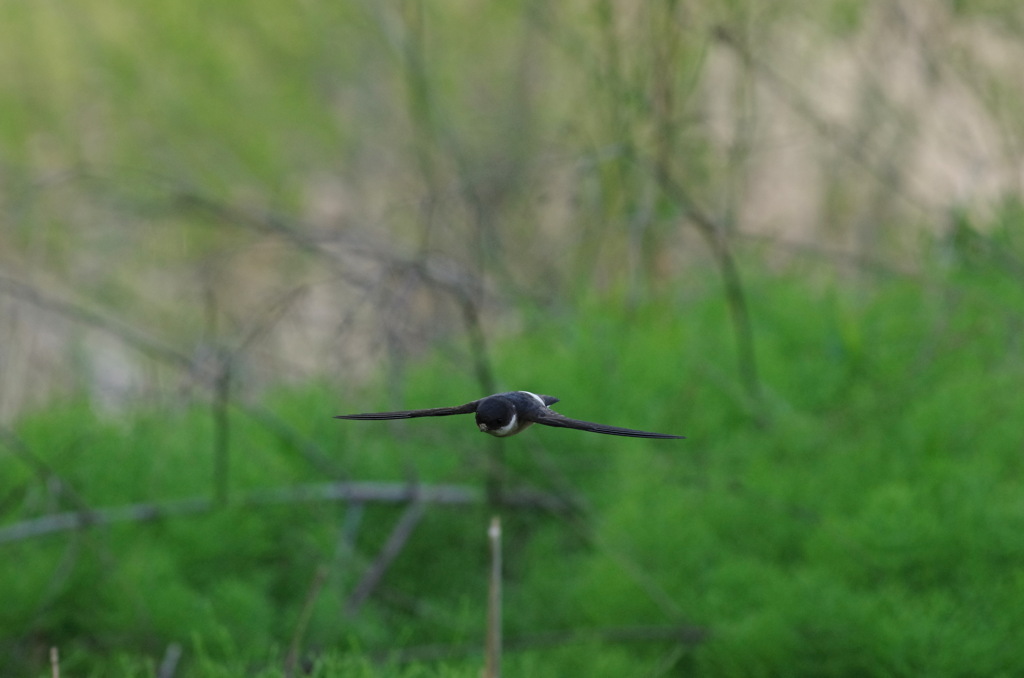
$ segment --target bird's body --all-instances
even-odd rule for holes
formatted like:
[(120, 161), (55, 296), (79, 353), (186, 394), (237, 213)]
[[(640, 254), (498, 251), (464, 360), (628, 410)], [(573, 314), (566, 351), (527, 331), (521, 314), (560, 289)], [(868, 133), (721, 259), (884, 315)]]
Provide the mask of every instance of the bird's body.
[(634, 437), (668, 439), (680, 439), (684, 436), (656, 433), (618, 427), (572, 419), (553, 411), (549, 406), (559, 401), (556, 397), (536, 394), (525, 391), (513, 391), (492, 395), (460, 406), (403, 411), (340, 415), (334, 418), (358, 420), (385, 420), (475, 413), (476, 422), (480, 431), (499, 437), (507, 437), (518, 433), (535, 423), (554, 427), (569, 428), (611, 435)]

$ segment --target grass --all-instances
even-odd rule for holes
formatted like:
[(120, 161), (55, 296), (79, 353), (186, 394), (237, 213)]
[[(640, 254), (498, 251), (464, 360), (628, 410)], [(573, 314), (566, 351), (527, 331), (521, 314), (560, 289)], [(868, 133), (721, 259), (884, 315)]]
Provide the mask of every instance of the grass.
[[(762, 275), (756, 286), (757, 345), (764, 370), (766, 425), (757, 426), (735, 381), (718, 299), (660, 299), (638, 307), (580, 307), (578, 315), (531, 327), (494, 349), (506, 384), (559, 394), (561, 410), (575, 416), (687, 434), (686, 442), (636, 441), (536, 428), (504, 443), (509, 480), (581, 496), (589, 508), (580, 518), (507, 513), (506, 670), (511, 675), (690, 675), (997, 675), (1024, 670), (1013, 640), (1024, 619), (1024, 508), (1019, 500), (1023, 361), (1019, 346), (1021, 291), (1006, 287), (988, 296), (984, 282), (957, 272), (957, 288), (941, 276), (922, 283), (897, 278), (857, 292), (811, 285), (795, 277)], [(466, 675), (476, 667), (483, 638), (487, 510), (430, 509), (358, 617), (342, 615), (345, 596), (385, 539), (400, 509), (314, 503), (222, 511), (143, 524), (116, 525), (5, 544), (0, 581), (7, 582), (0, 622), (7, 672), (44, 671), (44, 646), (60, 645), (67, 675), (147, 675), (170, 642), (183, 644), (182, 675), (227, 675), (241, 666), (275, 676), (318, 565), (329, 570), (302, 644), (322, 675)], [(2, 457), (6, 522), (73, 505), (110, 506), (212, 493), (208, 414), (204, 408), (130, 412), (114, 423), (73, 404), (31, 416), (16, 427), (23, 444), (54, 474), (39, 474), (11, 453)], [(322, 447), (350, 478), (480, 483), (482, 439), (466, 419), (371, 424), (333, 421), (329, 414), (360, 408), (359, 395), (313, 384), (271, 395), (268, 406)], [(305, 457), (237, 412), (233, 415), (232, 496), (248, 490), (324, 479)], [(406, 396), (412, 406), (475, 396), (439, 356), (411, 369)], [(377, 663), (427, 645), (449, 647), (451, 658), (390, 665)], [(681, 627), (701, 629), (695, 643), (670, 643), (657, 633)], [(622, 640), (614, 629), (661, 629)]]

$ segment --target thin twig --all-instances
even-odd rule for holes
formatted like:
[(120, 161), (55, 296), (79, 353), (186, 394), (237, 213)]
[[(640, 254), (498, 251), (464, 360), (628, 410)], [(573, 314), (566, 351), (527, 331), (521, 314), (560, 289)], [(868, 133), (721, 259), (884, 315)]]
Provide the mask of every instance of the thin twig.
[[(890, 183), (895, 163), (905, 161), (904, 155), (888, 153), (884, 158), (873, 157), (867, 144), (857, 142), (856, 135), (846, 133), (842, 125), (831, 121), (814, 107), (815, 100), (802, 94), (800, 88), (765, 61), (755, 57), (742, 40), (726, 27), (720, 25), (714, 32), (715, 39), (733, 51), (745, 65), (766, 85), (764, 91), (775, 95), (806, 121), (822, 141), (842, 151), (849, 160), (864, 168), (881, 184)], [(910, 191), (900, 189), (893, 192), (901, 200), (912, 207), (923, 210), (927, 207)], [(917, 179), (904, 174), (901, 178), (906, 181)]]
[[(70, 320), (110, 334), (149, 357), (176, 368), (204, 387), (212, 391), (223, 386), (220, 379), (211, 379), (208, 371), (199, 369), (194, 358), (114, 318), (109, 317), (79, 304), (54, 297), (29, 284), (0, 274), (0, 293), (26, 302)], [(316, 445), (296, 432), (267, 411), (235, 401), (228, 400), (229, 405), (244, 412), (271, 430), (280, 437), (295, 445), (319, 471), (337, 477), (340, 473), (328, 456)], [(275, 314), (271, 321), (250, 329), (235, 350), (243, 349), (270, 324), (276, 321), (279, 314)], [(286, 304), (292, 297), (287, 295), (280, 304)], [(33, 462), (34, 467), (38, 472), (40, 464)]]
[(731, 317), (736, 346), (738, 372), (751, 404), (755, 422), (764, 425), (763, 414), (759, 406), (762, 400), (761, 385), (755, 347), (753, 328), (745, 290), (737, 263), (726, 234), (714, 218), (698, 206), (689, 193), (675, 178), (655, 167), (655, 177), (661, 190), (677, 204), (688, 220), (706, 242), (711, 251), (723, 282), (725, 298)]
[(159, 359), (164, 362), (188, 369), (192, 366), (192, 361), (188, 356), (133, 327), (81, 305), (51, 296), (41, 291), (34, 286), (0, 274), (0, 293), (25, 301), (39, 308), (53, 312), (77, 322), (103, 331), (117, 337), (146, 355)]
[(285, 678), (293, 678), (298, 663), (302, 642), (311, 619), (314, 606), (326, 581), (328, 573), (327, 567), (321, 564), (317, 568), (312, 580), (300, 613), (285, 662)]
[(396, 524), (377, 557), (364, 574), (347, 600), (345, 606), (345, 613), (349, 616), (354, 616), (365, 601), (371, 594), (384, 575), (387, 569), (404, 547), (415, 528), (425, 513), (426, 503), (417, 496), (413, 499)]
[(0, 444), (12, 451), (14, 455), (30, 467), (38, 481), (49, 488), (52, 494), (61, 499), (66, 500), (80, 510), (88, 510), (88, 505), (84, 498), (72, 487), (70, 483), (30, 448), (28, 444), (12, 430), (4, 426), (0, 426)]

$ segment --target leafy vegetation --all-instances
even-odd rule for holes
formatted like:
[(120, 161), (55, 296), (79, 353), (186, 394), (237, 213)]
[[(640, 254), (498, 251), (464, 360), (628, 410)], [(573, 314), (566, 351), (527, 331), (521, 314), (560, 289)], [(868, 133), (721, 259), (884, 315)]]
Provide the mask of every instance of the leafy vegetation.
[[(1024, 610), (1022, 470), (1024, 251), (1019, 139), (1024, 138), (1022, 3), (730, 2), (224, 2), (82, 0), (71, 5), (42, 1), (0, 4), (0, 675), (50, 675), (53, 647), (63, 676), (477, 676), (482, 663), (490, 517), (504, 520), (505, 673), (530, 676), (803, 675), (1016, 675), (1024, 672), (1016, 641)], [(685, 441), (632, 440), (538, 427), (507, 441), (481, 436), (465, 418), (390, 422), (333, 421), (342, 412), (455, 403), (506, 387), (555, 394), (567, 415), (689, 436)]]
[[(506, 631), (510, 674), (658, 675), (675, 670), (715, 675), (953, 675), (1014, 673), (1024, 668), (1012, 641), (1023, 619), (1024, 510), (1019, 499), (1024, 398), (1015, 387), (1024, 375), (1020, 331), (1024, 289), (987, 293), (991, 271), (959, 271), (916, 280), (897, 278), (851, 293), (845, 285), (811, 285), (795, 276), (762, 275), (754, 286), (759, 355), (765, 376), (765, 424), (759, 426), (728, 375), (732, 358), (718, 297), (661, 298), (634, 308), (608, 302), (546, 326), (534, 322), (496, 348), (500, 372), (512, 382), (563, 396), (562, 411), (585, 417), (688, 434), (686, 442), (640, 441), (536, 429), (503, 443), (509, 483), (544, 488), (581, 499), (588, 508), (576, 517), (507, 509)], [(109, 525), (6, 543), (0, 581), (9, 582), (1, 624), (9, 670), (41, 669), (43, 647), (59, 645), (69, 675), (146, 675), (169, 643), (183, 645), (187, 675), (227, 675), (241, 666), (277, 675), (318, 567), (329, 573), (313, 604), (302, 652), (326, 675), (419, 675), (468, 675), (479, 662), (485, 590), (487, 509), (430, 508), (366, 605), (354, 616), (344, 614), (346, 597), (401, 511), (390, 506), (346, 506), (324, 501), (233, 507), (146, 523)], [(4, 456), (8, 524), (73, 500), (95, 508), (205, 495), (211, 486), (209, 414), (204, 410), (137, 412), (107, 424), (86, 406), (72, 405), (25, 419), (17, 427), (23, 446), (53, 473), (49, 487), (34, 482), (24, 458)], [(393, 480), (395, 468), (423, 483), (482, 481), (487, 444), (464, 419), (379, 424), (332, 421), (330, 414), (364, 407), (358, 393), (339, 393), (324, 385), (281, 391), (270, 406), (323, 445), (349, 478)], [(323, 479), (295, 447), (269, 437), (260, 423), (234, 413), (231, 495)], [(412, 405), (442, 403), (473, 389), (444, 379), (446, 360), (438, 356), (413, 369), (408, 390)], [(426, 646), (449, 656), (438, 663), (415, 658)], [(388, 656), (414, 665), (378, 665)]]

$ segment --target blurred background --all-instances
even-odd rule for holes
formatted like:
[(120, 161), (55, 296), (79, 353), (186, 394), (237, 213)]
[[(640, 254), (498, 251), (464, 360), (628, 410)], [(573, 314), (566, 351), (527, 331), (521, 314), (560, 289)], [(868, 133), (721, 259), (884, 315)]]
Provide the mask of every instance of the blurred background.
[[(362, 2), (32, 2), (0, 3), (0, 599), (0, 669), (15, 676), (49, 673), (51, 646), (69, 675), (479, 675), (486, 599), (487, 523), (493, 513), (506, 520), (506, 669), (516, 675), (978, 675), (1024, 671), (1011, 638), (1024, 621), (1024, 388), (1024, 39), (1024, 8), (1008, 0), (772, 2)], [(636, 441), (537, 427), (510, 441), (481, 440), (470, 418), (376, 423), (331, 420), (338, 413), (453, 405), (509, 388), (553, 394), (567, 416), (689, 436), (686, 441)]]

